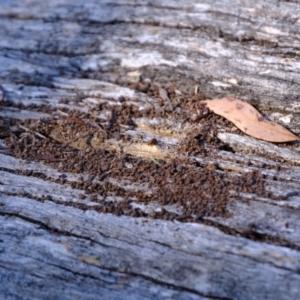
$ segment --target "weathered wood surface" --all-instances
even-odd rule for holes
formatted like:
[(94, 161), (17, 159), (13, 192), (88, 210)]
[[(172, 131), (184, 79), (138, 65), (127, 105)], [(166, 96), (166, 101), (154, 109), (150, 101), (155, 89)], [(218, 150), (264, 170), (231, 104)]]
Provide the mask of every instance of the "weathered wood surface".
[[(101, 296), (113, 299), (297, 299), (300, 291), (300, 146), (286, 148), (232, 133), (220, 132), (218, 137), (236, 152), (218, 151), (214, 158), (188, 157), (202, 165), (217, 162), (221, 172), (228, 171), (234, 176), (255, 170), (266, 176), (266, 188), (276, 196), (283, 196), (283, 201), (259, 197), (254, 194), (242, 194), (229, 204), (230, 217), (206, 217), (211, 226), (101, 214), (72, 207), (75, 202), (91, 206), (99, 205), (89, 198), (81, 199), (82, 191), (69, 185), (50, 181), (66, 175), (69, 182), (76, 181), (82, 174), (62, 173), (42, 163), (24, 161), (7, 155), (4, 144), (0, 143), (0, 295), (6, 299), (97, 299)], [(299, 95), (300, 63), (300, 3), (268, 0), (258, 2), (248, 1), (185, 1), (84, 1), (54, 0), (44, 4), (40, 1), (0, 0), (0, 82), (6, 92), (5, 98), (15, 104), (22, 103), (23, 108), (0, 106), (0, 118), (13, 117), (23, 120), (45, 118), (47, 114), (33, 111), (27, 106), (47, 104), (58, 109), (67, 107), (87, 112), (96, 104), (102, 102), (118, 105), (120, 96), (124, 96), (140, 108), (157, 105), (157, 99), (121, 86), (122, 82), (135, 82), (141, 78), (159, 84), (173, 83), (179, 89), (193, 91), (195, 84), (209, 98), (231, 94), (253, 104), (269, 117), (300, 135), (300, 102)], [(155, 121), (159, 131), (151, 131), (151, 120), (145, 119), (136, 120), (138, 126), (134, 134), (144, 134), (148, 140), (154, 136), (160, 140), (161, 149), (156, 152), (146, 146), (121, 145), (126, 151), (134, 155), (159, 157), (176, 156), (169, 146), (178, 143), (192, 125), (167, 118)], [(163, 134), (166, 124), (173, 129), (172, 135)], [(142, 208), (147, 211), (160, 208), (154, 204)], [(74, 99), (74, 104), (64, 104), (62, 99)], [(235, 236), (223, 233), (213, 225), (235, 234)], [(51, 201), (44, 201), (44, 195), (51, 194)], [(146, 187), (126, 182), (138, 189)], [(106, 141), (110, 146), (119, 147), (112, 141)], [(40, 173), (45, 175), (45, 179), (37, 178)], [(175, 206), (167, 209), (180, 212)], [(122, 186), (126, 184), (107, 179)], [(279, 164), (281, 171), (272, 168)], [(84, 181), (89, 175), (83, 174)], [(254, 241), (252, 232), (258, 241)]]

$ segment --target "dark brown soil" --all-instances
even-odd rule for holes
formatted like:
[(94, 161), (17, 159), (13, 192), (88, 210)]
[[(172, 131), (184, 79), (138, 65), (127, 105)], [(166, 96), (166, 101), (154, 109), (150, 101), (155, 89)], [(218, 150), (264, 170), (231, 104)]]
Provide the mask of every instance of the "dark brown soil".
[[(87, 180), (82, 179), (77, 182), (69, 182), (67, 177), (59, 179), (60, 184), (68, 183), (84, 191), (80, 197), (84, 199), (89, 198), (100, 204), (92, 208), (78, 204), (79, 209), (94, 209), (101, 212), (137, 217), (144, 216), (173, 220), (200, 222), (205, 216), (228, 216), (227, 205), (242, 192), (251, 193), (265, 197), (271, 196), (265, 191), (263, 177), (255, 172), (238, 174), (222, 170), (217, 164), (202, 164), (190, 158), (193, 156), (213, 158), (215, 150), (233, 151), (217, 138), (218, 128), (222, 126), (231, 129), (233, 124), (213, 114), (203, 105), (199, 105), (199, 101), (205, 99), (201, 94), (191, 95), (182, 93), (179, 98), (174, 87), (170, 87), (163, 90), (147, 83), (140, 82), (129, 87), (157, 98), (159, 102), (151, 108), (140, 110), (123, 97), (119, 98), (119, 105), (100, 104), (86, 113), (61, 109), (63, 115), (44, 120), (28, 120), (24, 122), (12, 119), (0, 120), (0, 138), (4, 139), (10, 150), (10, 154), (16, 157), (32, 161), (42, 161), (62, 171), (89, 175)], [(112, 140), (117, 143), (144, 143), (148, 145), (159, 145), (160, 141), (155, 138), (145, 141), (140, 137), (133, 136), (125, 133), (123, 126), (133, 131), (137, 128), (134, 120), (141, 117), (151, 119), (159, 117), (164, 118), (171, 117), (192, 124), (201, 124), (201, 130), (191, 130), (174, 150), (178, 154), (173, 158), (159, 159), (151, 157), (145, 158), (133, 156), (105, 147), (105, 141)], [(45, 112), (55, 112), (56, 108), (31, 106), (27, 109)], [(158, 204), (157, 208), (150, 211), (142, 209), (140, 205), (154, 204)], [(104, 111), (109, 113), (109, 119), (104, 121), (95, 116)], [(8, 106), (12, 103), (2, 101), (2, 106)], [(43, 177), (43, 174), (26, 174)], [(94, 146), (96, 139), (98, 147)], [(115, 201), (118, 196), (121, 200)], [(46, 198), (51, 199), (50, 194)]]

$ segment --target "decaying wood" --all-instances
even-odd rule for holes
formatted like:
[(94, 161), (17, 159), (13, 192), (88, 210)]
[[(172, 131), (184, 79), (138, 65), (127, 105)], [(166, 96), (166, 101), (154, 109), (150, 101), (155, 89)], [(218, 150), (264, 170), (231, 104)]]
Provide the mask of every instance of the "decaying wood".
[[(32, 295), (61, 298), (64, 288), (70, 290), (69, 297), (93, 298), (106, 293), (113, 298), (128, 297), (154, 299), (164, 296), (179, 299), (220, 299), (243, 298), (256, 299), (258, 289), (265, 299), (290, 299), (298, 296), (297, 287), (300, 279), (299, 270), (299, 252), (284, 248), (255, 242), (226, 235), (214, 228), (197, 224), (186, 224), (119, 217), (108, 215), (100, 215), (91, 211), (84, 214), (77, 209), (61, 206), (51, 202), (40, 203), (28, 198), (1, 196), (2, 211), (9, 217), (1, 217), (3, 236), (6, 251), (1, 253), (1, 293), (6, 293), (8, 289), (15, 295), (16, 280), (23, 295)], [(289, 277), (289, 282), (282, 282), (285, 277)], [(25, 279), (18, 281), (25, 273)], [(18, 207), (13, 203), (18, 200)]]
[[(99, 295), (113, 299), (298, 299), (300, 290), (300, 146), (286, 147), (258, 140), (219, 127), (218, 139), (232, 149), (228, 151), (215, 149), (212, 157), (187, 155), (183, 157), (176, 147), (189, 133), (202, 126), (171, 117), (167, 115), (163, 118), (139, 118), (134, 120), (137, 127), (134, 131), (124, 125), (122, 132), (134, 137), (143, 136), (134, 144), (107, 138), (104, 143), (97, 138), (97, 126), (90, 140), (92, 147), (116, 151), (150, 159), (181, 159), (204, 166), (217, 163), (220, 173), (229, 172), (233, 178), (255, 171), (264, 177), (265, 187), (276, 199), (245, 193), (233, 195), (228, 207), (230, 215), (226, 217), (203, 217), (202, 221), (209, 225), (166, 221), (98, 213), (92, 209), (83, 212), (78, 206), (97, 208), (100, 204), (82, 190), (71, 186), (72, 182), (89, 180), (89, 174), (63, 173), (40, 162), (27, 161), (10, 156), (9, 148), (0, 140), (0, 295), (6, 299), (26, 298), (51, 299), (99, 299)], [(29, 0), (0, 1), (0, 83), (5, 92), (5, 99), (0, 99), (0, 119), (14, 118), (21, 120), (67, 117), (66, 109), (87, 113), (102, 102), (117, 107), (122, 97), (140, 109), (157, 107), (161, 100), (123, 85), (141, 80), (159, 86), (159, 96), (172, 106), (164, 86), (173, 85), (180, 91), (200, 92), (209, 98), (233, 96), (252, 104), (262, 113), (295, 133), (300, 134), (300, 106), (299, 102), (300, 58), (300, 5), (294, 1), (265, 0), (256, 2), (237, 0), (198, 1), (133, 1), (127, 0), (103, 1), (84, 1), (56, 0), (45, 2)], [(108, 173), (106, 180), (120, 187), (155, 194), (153, 187), (126, 179), (117, 180)], [(84, 135), (66, 141), (63, 133), (57, 127), (51, 134), (51, 138), (80, 150), (86, 146), (86, 139)], [(161, 210), (159, 203), (141, 204), (137, 201), (134, 205), (147, 212)], [(108, 124), (113, 111), (107, 110), (96, 116)], [(35, 106), (47, 105), (54, 110), (47, 112), (36, 111)], [(180, 208), (172, 205), (163, 208), (180, 216)], [(106, 201), (122, 201), (113, 192)], [(4, 100), (12, 103), (13, 107), (1, 104)]]

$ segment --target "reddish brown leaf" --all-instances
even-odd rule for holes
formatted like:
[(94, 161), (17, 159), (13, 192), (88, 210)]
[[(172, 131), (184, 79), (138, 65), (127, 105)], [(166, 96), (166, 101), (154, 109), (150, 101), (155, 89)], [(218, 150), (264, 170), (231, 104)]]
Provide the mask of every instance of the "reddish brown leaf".
[(214, 113), (224, 117), (230, 121), (235, 125), (242, 131), (247, 134), (256, 138), (267, 141), (280, 143), (281, 142), (286, 142), (300, 140), (300, 138), (289, 131), (280, 125), (271, 121), (266, 120), (254, 107), (247, 103), (235, 98), (227, 97), (221, 99), (207, 100), (203, 101), (211, 111), (215, 112)]

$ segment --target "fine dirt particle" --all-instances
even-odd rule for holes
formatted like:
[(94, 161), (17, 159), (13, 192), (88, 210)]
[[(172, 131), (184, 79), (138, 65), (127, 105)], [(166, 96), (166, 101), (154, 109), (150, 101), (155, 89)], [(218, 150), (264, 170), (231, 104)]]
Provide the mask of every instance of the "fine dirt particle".
[[(174, 87), (159, 87), (141, 82), (129, 86), (156, 99), (158, 104), (141, 110), (124, 97), (115, 105), (100, 103), (85, 113), (65, 108), (60, 109), (60, 114), (50, 119), (21, 121), (14, 119), (0, 120), (0, 138), (4, 139), (13, 156), (27, 160), (38, 161), (48, 164), (62, 172), (69, 172), (79, 174), (89, 174), (88, 179), (70, 183), (66, 177), (57, 180), (60, 184), (69, 183), (73, 187), (85, 191), (78, 197), (82, 200), (87, 198), (100, 204), (93, 207), (77, 204), (72, 204), (83, 210), (94, 209), (101, 212), (137, 217), (146, 216), (160, 219), (198, 222), (208, 216), (228, 216), (227, 204), (241, 193), (252, 193), (261, 196), (268, 196), (265, 191), (263, 178), (257, 173), (236, 174), (224, 171), (214, 162), (203, 165), (192, 161), (190, 157), (195, 156), (213, 159), (215, 150), (225, 150), (229, 148), (217, 138), (218, 129), (221, 125), (230, 131), (233, 125), (219, 116), (212, 114), (204, 104), (198, 103), (205, 98), (200, 94), (179, 93)], [(179, 142), (171, 147), (166, 147), (167, 151), (172, 154), (164, 159), (153, 157), (136, 157), (124, 152), (122, 145), (129, 144), (134, 145), (145, 144), (149, 147), (161, 147), (162, 141), (158, 136), (144, 140), (143, 132), (138, 132), (138, 127), (135, 121), (139, 118), (150, 120), (162, 118), (188, 124), (187, 129), (182, 130)], [(55, 113), (56, 109), (45, 106), (34, 106), (31, 110), (50, 113)], [(155, 204), (157, 209), (141, 209)], [(162, 88), (168, 98), (162, 96)], [(12, 105), (8, 102), (3, 104), (7, 106)], [(167, 129), (160, 128), (160, 133)]]

